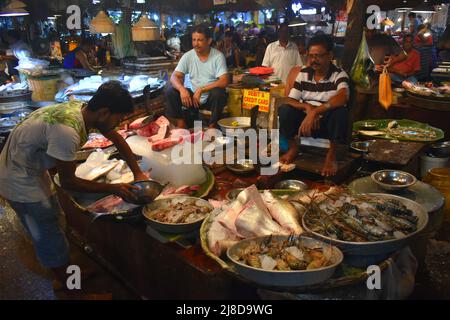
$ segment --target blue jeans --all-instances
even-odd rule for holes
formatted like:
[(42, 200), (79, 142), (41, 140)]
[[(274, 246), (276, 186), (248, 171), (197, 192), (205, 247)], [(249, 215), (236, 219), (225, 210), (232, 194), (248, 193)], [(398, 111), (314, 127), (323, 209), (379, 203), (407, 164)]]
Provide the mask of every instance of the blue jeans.
[(413, 83), (417, 83), (418, 81), (414, 76), (404, 77), (397, 74), (391, 73), (389, 74), (393, 83), (400, 83), (400, 84), (405, 80)]
[(69, 263), (69, 250), (67, 241), (64, 234), (59, 225), (58, 220), (58, 216), (61, 211), (56, 195), (44, 201), (33, 203), (24, 203), (8, 201), (10, 205), (16, 213), (27, 232), (31, 237), (38, 260), (45, 268), (57, 268), (65, 266)]

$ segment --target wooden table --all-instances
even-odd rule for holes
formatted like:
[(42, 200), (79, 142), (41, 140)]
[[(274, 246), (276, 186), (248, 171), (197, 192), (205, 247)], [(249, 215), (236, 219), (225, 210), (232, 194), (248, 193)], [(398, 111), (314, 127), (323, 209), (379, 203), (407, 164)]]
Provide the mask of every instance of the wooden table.
[[(238, 279), (229, 273), (223, 270), (219, 264), (204, 254), (198, 239), (191, 247), (183, 247), (176, 243), (162, 243), (146, 233), (146, 226), (141, 217), (134, 221), (116, 221), (110, 218), (97, 220), (90, 228), (90, 232), (86, 236), (86, 231), (90, 223), (91, 215), (85, 209), (81, 207), (62, 188), (57, 188), (59, 201), (65, 213), (69, 237), (76, 244), (82, 247), (97, 262), (118, 278), (125, 285), (139, 296), (146, 299), (258, 299), (257, 288)], [(216, 187), (210, 197), (217, 199), (223, 199), (228, 191), (233, 188), (244, 187), (256, 183), (262, 187), (266, 184), (272, 183), (283, 176), (267, 177), (260, 177), (256, 175), (245, 177), (235, 176), (228, 171), (224, 171), (216, 175), (217, 182)]]

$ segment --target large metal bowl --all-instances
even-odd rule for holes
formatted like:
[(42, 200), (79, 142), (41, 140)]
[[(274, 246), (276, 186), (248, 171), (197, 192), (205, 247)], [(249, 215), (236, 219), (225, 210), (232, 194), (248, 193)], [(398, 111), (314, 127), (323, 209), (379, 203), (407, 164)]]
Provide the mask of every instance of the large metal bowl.
[(379, 170), (381, 171), (374, 172), (371, 176), (372, 180), (378, 185), (382, 188), (388, 191), (397, 191), (405, 189), (414, 185), (418, 181), (413, 175), (406, 172), (395, 170)]
[(211, 209), (211, 213), (214, 209), (213, 206), (207, 201), (199, 198), (184, 196), (170, 196), (163, 199), (157, 200), (150, 204), (146, 206), (142, 209), (142, 213), (145, 219), (147, 224), (151, 226), (154, 229), (161, 232), (173, 234), (183, 234), (192, 232), (199, 229), (206, 216), (205, 217), (191, 223), (174, 224), (168, 223), (164, 223), (151, 218), (151, 211), (158, 210), (166, 205), (174, 199), (191, 199), (197, 201), (202, 204), (202, 205)]
[(371, 242), (353, 242), (338, 240), (313, 231), (309, 228), (305, 222), (305, 217), (307, 217), (310, 212), (306, 212), (302, 220), (302, 224), (306, 232), (308, 232), (322, 239), (328, 243), (329, 242), (339, 247), (346, 256), (364, 256), (362, 257), (375, 256), (384, 257), (408, 245), (428, 224), (428, 214), (425, 208), (421, 205), (411, 200), (401, 197), (388, 194), (370, 193), (367, 195), (373, 195), (379, 198), (398, 200), (414, 213), (418, 218), (417, 230), (415, 232), (408, 234), (405, 238)]
[(274, 185), (275, 189), (284, 190), (292, 190), (300, 192), (303, 191), (308, 190), (309, 188), (304, 182), (297, 180), (284, 180)]
[[(238, 129), (244, 130), (249, 129), (251, 126), (251, 118), (249, 117), (232, 117), (230, 118), (226, 118), (219, 121), (218, 124), (221, 130), (225, 133), (232, 136), (236, 136), (238, 134), (234, 131)], [(237, 125), (233, 125), (236, 124), (237, 122)]]
[(144, 205), (148, 204), (152, 202), (160, 195), (164, 188), (164, 186), (158, 182), (153, 180), (149, 180), (145, 181), (137, 181), (130, 184), (139, 188), (139, 190), (132, 190), (133, 194), (137, 197), (137, 201), (132, 202), (139, 205)]
[[(332, 277), (336, 269), (343, 262), (343, 253), (336, 247), (332, 247), (333, 252), (332, 257), (332, 264), (326, 267), (312, 270), (292, 271), (268, 271), (263, 269), (255, 268), (239, 262), (236, 258), (238, 252), (252, 243), (256, 242), (261, 244), (269, 238), (267, 237), (260, 237), (243, 240), (234, 245), (227, 250), (227, 255), (237, 272), (245, 278), (259, 285), (274, 287), (301, 287), (320, 283), (325, 281)], [(324, 247), (329, 245), (318, 240), (302, 236), (300, 238), (302, 244), (309, 247)], [(288, 236), (273, 236), (272, 239), (279, 241), (284, 241), (288, 239)]]
[(240, 175), (246, 175), (252, 173), (256, 171), (256, 168), (252, 160), (246, 159), (242, 160), (238, 160), (236, 164), (227, 165), (227, 168), (234, 173)]
[(441, 157), (445, 158), (450, 156), (450, 141), (444, 141), (446, 142), (441, 142), (432, 144), (430, 148), (431, 153), (435, 156), (437, 157)]

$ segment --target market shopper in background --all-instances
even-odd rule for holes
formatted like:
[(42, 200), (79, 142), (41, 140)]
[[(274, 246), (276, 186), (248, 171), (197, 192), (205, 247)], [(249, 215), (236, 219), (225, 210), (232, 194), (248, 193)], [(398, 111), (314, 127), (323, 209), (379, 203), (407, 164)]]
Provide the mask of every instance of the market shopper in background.
[(410, 12), (408, 15), (409, 21), (409, 33), (415, 36), (418, 32), (419, 31), (419, 27), (422, 23), (421, 21), (414, 12)]
[(21, 38), (21, 33), (15, 30), (7, 30), (2, 36), (3, 40), (8, 46), (9, 51), (4, 58), (2, 59), (6, 61), (7, 68), (6, 72), (9, 76), (13, 78), (13, 81), (19, 82), (19, 72), (15, 69), (19, 64), (19, 60), (24, 58), (31, 57), (32, 51), (28, 44), (24, 42)]
[[(175, 120), (178, 128), (187, 128), (187, 123), (183, 111), (183, 107), (189, 109), (195, 109), (206, 108), (211, 111), (210, 128), (216, 127), (217, 123), (221, 118), (225, 106), (227, 102), (227, 95), (225, 90), (228, 84), (228, 73), (225, 56), (218, 50), (211, 47), (212, 39), (208, 26), (204, 25), (199, 25), (194, 28), (192, 35), (192, 43), (193, 49), (183, 55), (170, 80), (170, 84), (166, 90), (166, 96), (167, 102), (166, 115), (170, 118)], [(186, 81), (186, 75), (189, 75), (189, 81)]]
[(403, 41), (403, 51), (396, 55), (392, 55), (387, 61), (385, 65), (376, 65), (376, 71), (381, 72), (383, 71), (383, 67), (386, 66), (390, 74), (391, 79), (394, 83), (399, 84), (406, 80), (414, 83), (418, 82), (415, 76), (421, 69), (420, 58), (420, 53), (413, 48), (413, 36), (410, 34), (404, 36)]
[(302, 62), (297, 45), (290, 40), (289, 28), (288, 23), (284, 23), (279, 26), (278, 33), (278, 38), (279, 40), (272, 43), (267, 46), (264, 58), (261, 66), (270, 67), (274, 69), (274, 74), (285, 84), (289, 74), (289, 73), (293, 67), (302, 65)]
[(87, 104), (75, 101), (39, 109), (31, 114), (12, 131), (0, 156), (0, 196), (6, 199), (17, 214), (25, 229), (32, 239), (36, 254), (43, 267), (53, 269), (57, 282), (55, 289), (66, 283), (66, 273), (69, 263), (69, 249), (65, 236), (58, 223), (58, 217), (61, 212), (48, 170), (56, 168), (62, 188), (85, 193), (100, 193), (113, 194), (132, 201), (135, 197), (132, 191), (135, 187), (129, 184), (112, 185), (84, 180), (75, 176), (76, 163), (76, 153), (86, 141), (90, 130), (97, 130), (113, 142), (133, 172), (135, 180), (148, 179), (139, 167), (127, 143), (115, 130), (125, 115), (133, 111), (132, 99), (127, 90), (123, 88), (119, 82), (111, 81), (102, 85)]
[(349, 78), (345, 71), (332, 64), (334, 43), (328, 35), (312, 37), (308, 45), (308, 67), (302, 69), (298, 74), (289, 93), (289, 102), (279, 108), (280, 130), (280, 135), (287, 139), (289, 143), (289, 151), (280, 158), (280, 163), (292, 163), (297, 159), (299, 150), (295, 136), (330, 139), (330, 145), (321, 174), (326, 177), (334, 176), (337, 171), (336, 149), (339, 143), (343, 144), (347, 143), (348, 121), (348, 110), (346, 106), (349, 99)]
[(225, 56), (228, 69), (229, 68), (239, 68), (240, 66), (240, 51), (238, 45), (234, 41), (233, 33), (229, 31), (225, 33), (225, 34), (223, 46), (223, 52)]
[(83, 69), (91, 71), (96, 71), (94, 65), (90, 59), (90, 57), (94, 55), (95, 49), (95, 44), (94, 40), (89, 38), (84, 38), (81, 42), (80, 46), (75, 49), (71, 51), (65, 56), (63, 65), (65, 69)]

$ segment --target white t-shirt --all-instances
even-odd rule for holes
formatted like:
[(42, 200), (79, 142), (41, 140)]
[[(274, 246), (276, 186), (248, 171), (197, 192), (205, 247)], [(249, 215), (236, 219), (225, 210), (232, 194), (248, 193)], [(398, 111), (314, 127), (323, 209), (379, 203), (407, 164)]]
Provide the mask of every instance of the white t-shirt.
[(297, 45), (293, 42), (289, 42), (285, 49), (278, 41), (272, 43), (267, 46), (264, 58), (262, 64), (262, 66), (274, 68), (274, 73), (277, 77), (281, 79), (283, 83), (286, 83), (287, 79), (292, 68), (296, 66), (303, 66), (302, 62)]
[[(0, 195), (11, 201), (27, 203), (40, 202), (46, 199), (53, 194), (48, 169), (55, 168), (55, 159), (63, 161), (76, 161), (76, 153), (80, 148), (81, 144), (85, 142), (86, 138), (85, 126), (81, 111), (82, 103), (76, 102), (67, 103), (43, 108), (33, 113), (13, 130), (0, 156)], [(60, 113), (48, 113), (56, 108), (60, 108)], [(71, 119), (65, 124), (61, 123), (60, 118)]]
[[(199, 88), (206, 86), (217, 81), (222, 76), (228, 72), (225, 57), (222, 52), (212, 47), (207, 61), (201, 61), (194, 49), (189, 51), (183, 55), (175, 71), (181, 72), (185, 75), (189, 75), (189, 80), (186, 79), (185, 86), (194, 92)], [(201, 103), (203, 104), (207, 101), (208, 93), (204, 93), (201, 98)]]

